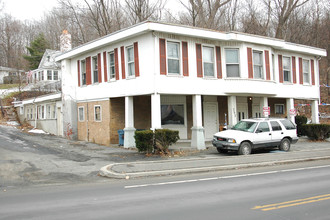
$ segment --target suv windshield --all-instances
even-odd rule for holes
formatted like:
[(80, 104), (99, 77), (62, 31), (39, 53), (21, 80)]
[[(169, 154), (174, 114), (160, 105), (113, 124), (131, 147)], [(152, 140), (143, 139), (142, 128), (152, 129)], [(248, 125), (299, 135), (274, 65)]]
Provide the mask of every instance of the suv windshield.
[(238, 130), (242, 131), (249, 132), (253, 133), (257, 125), (257, 122), (247, 121), (242, 121), (238, 122), (233, 128), (232, 126), (232, 130)]

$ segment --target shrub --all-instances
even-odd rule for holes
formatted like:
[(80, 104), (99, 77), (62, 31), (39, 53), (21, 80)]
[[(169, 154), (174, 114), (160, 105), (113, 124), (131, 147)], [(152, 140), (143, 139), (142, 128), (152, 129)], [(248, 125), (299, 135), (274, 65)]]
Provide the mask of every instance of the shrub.
[(298, 136), (302, 136), (306, 135), (303, 128), (303, 125), (307, 123), (307, 117), (303, 115), (298, 115), (296, 116), (295, 117), (295, 122), (297, 126), (297, 134)]
[(134, 137), (136, 142), (136, 146), (139, 152), (143, 152), (150, 153), (153, 151), (153, 137), (154, 135), (152, 130), (144, 130), (142, 131), (135, 131), (135, 135)]
[(302, 126), (304, 131), (308, 137), (309, 139), (314, 140), (324, 140), (328, 138), (329, 138), (330, 134), (330, 125), (326, 124), (306, 124)]
[(157, 129), (159, 130), (155, 130), (155, 140), (156, 148), (161, 151), (163, 152), (167, 152), (170, 145), (174, 144), (175, 143), (179, 140), (179, 131), (166, 129)]

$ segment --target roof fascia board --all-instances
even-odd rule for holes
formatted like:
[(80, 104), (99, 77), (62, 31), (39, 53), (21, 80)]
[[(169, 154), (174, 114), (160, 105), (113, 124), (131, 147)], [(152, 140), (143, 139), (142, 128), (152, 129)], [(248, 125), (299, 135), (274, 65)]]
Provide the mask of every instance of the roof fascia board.
[(61, 98), (61, 93), (56, 93), (58, 94), (52, 94), (38, 97), (34, 98), (27, 99), (22, 101), (23, 106), (24, 105), (29, 104), (42, 102), (46, 101), (55, 100), (60, 100)]

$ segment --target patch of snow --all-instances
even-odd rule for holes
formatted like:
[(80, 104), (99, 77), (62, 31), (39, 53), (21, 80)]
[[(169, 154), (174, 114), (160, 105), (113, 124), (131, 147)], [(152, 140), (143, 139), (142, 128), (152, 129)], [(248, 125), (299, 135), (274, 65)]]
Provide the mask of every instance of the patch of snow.
[(48, 134), (44, 131), (39, 129), (33, 129), (28, 132), (33, 133), (44, 134)]
[(20, 124), (16, 121), (8, 121), (7, 124), (10, 125), (15, 126), (19, 126)]

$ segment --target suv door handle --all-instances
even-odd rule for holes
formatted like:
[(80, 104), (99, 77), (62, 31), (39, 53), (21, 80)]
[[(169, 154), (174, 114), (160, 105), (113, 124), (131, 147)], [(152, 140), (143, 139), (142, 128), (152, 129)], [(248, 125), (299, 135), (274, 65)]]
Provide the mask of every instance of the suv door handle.
[(280, 133), (283, 134), (283, 132)]
[(272, 135), (270, 132), (269, 135)]

